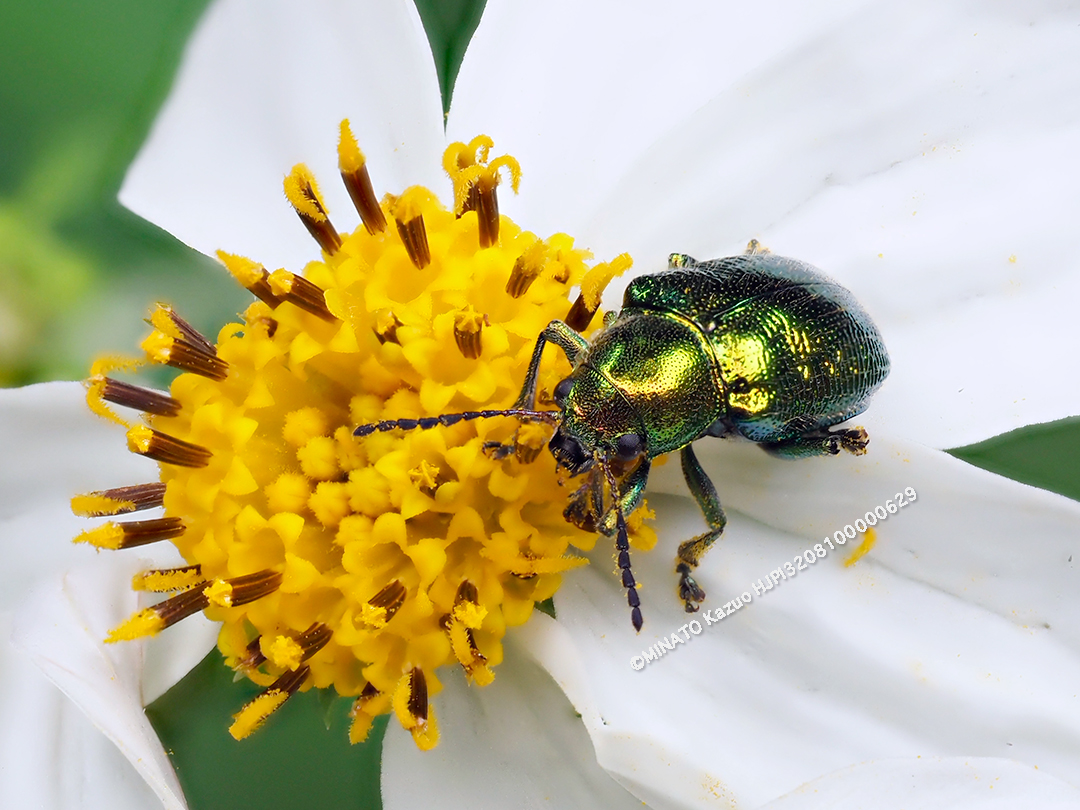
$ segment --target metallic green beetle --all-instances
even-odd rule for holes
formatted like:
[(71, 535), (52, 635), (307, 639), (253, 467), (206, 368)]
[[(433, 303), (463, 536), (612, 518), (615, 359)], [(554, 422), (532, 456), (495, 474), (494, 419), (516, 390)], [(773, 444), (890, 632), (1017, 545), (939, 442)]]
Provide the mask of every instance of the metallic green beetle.
[[(863, 428), (828, 429), (862, 412), (889, 372), (889, 359), (879, 332), (852, 294), (804, 262), (771, 254), (752, 241), (744, 255), (701, 262), (682, 254), (671, 254), (668, 271), (637, 277), (625, 291), (623, 306), (589, 342), (564, 321), (552, 321), (538, 338), (520, 396), (511, 409), (476, 411), (419, 419), (390, 420), (356, 428), (356, 436), (398, 428), (427, 428), (498, 415), (556, 425), (548, 446), (557, 463), (573, 476), (589, 474), (564, 511), (567, 520), (586, 530), (614, 536), (633, 626), (642, 629), (640, 602), (631, 568), (625, 516), (640, 505), (653, 458), (679, 449), (686, 482), (702, 511), (709, 530), (679, 545), (676, 562), (679, 596), (691, 613), (706, 596), (691, 574), (727, 523), (717, 493), (693, 452), (692, 442), (704, 436), (742, 436), (781, 458), (865, 452), (869, 439)], [(557, 411), (535, 411), (537, 380), (543, 348), (549, 342), (561, 347), (573, 365), (573, 372), (554, 388)], [(486, 448), (499, 458), (514, 451), (513, 445), (492, 444)]]

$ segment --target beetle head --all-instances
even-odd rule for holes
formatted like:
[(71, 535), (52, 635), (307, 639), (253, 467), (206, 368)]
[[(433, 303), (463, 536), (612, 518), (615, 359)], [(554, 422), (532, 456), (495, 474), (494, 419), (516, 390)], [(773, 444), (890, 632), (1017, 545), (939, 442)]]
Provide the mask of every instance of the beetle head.
[(587, 472), (599, 460), (603, 462), (629, 462), (646, 452), (646, 442), (641, 430), (638, 416), (625, 399), (603, 376), (583, 363), (572, 374), (557, 385), (553, 393), (554, 398), (561, 411), (560, 423), (548, 446), (558, 465), (568, 470), (572, 476)]

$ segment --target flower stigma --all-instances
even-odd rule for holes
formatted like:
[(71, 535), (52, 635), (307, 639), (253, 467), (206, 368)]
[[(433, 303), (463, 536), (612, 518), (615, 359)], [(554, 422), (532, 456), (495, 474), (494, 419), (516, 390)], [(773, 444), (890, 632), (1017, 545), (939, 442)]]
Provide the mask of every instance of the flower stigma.
[[(443, 164), (453, 182), (454, 208), (448, 211), (428, 188), (413, 187), (377, 200), (363, 155), (344, 120), (339, 147), (340, 174), (362, 222), (351, 234), (335, 229), (312, 172), (300, 164), (285, 178), (285, 195), (322, 252), (300, 275), (220, 251), (223, 266), (257, 299), (211, 343), (165, 304), (153, 309), (142, 361), (108, 356), (93, 363), (86, 400), (94, 412), (126, 426), (129, 450), (159, 462), (160, 480), (76, 496), (71, 503), (76, 514), (104, 520), (75, 539), (101, 548), (121, 550), (161, 541), (174, 543), (187, 565), (136, 575), (134, 589), (169, 597), (140, 611), (110, 633), (109, 643), (151, 636), (198, 611), (221, 624), (217, 646), (230, 666), (266, 690), (236, 713), (230, 732), (237, 740), (249, 735), (294, 693), (320, 687), (353, 698), (350, 740), (363, 741), (375, 717), (392, 712), (424, 751), (439, 741), (432, 698), (441, 690), (437, 669), (456, 663), (476, 686), (492, 682), (507, 627), (525, 623), (537, 603), (554, 595), (564, 572), (587, 562), (572, 550), (590, 550), (597, 538), (563, 519), (568, 491), (545, 447), (552, 426), (506, 417), (353, 437), (354, 426), (392, 418), (429, 427), (432, 416), (510, 406), (519, 394), (537, 336), (552, 319), (569, 319), (587, 335), (600, 326), (599, 302), (604, 286), (631, 264), (626, 254), (598, 265), (564, 233), (541, 239), (498, 213), (497, 188), (504, 174), (517, 191), (521, 167), (508, 155), (488, 161), (493, 144), (486, 136), (448, 147)], [(166, 394), (111, 377), (150, 361), (180, 370)], [(540, 373), (541, 404), (552, 407), (551, 390), (571, 371), (567, 361), (551, 352)], [(634, 544), (646, 550), (657, 541), (642, 508), (629, 520)], [(160, 517), (124, 521), (119, 516), (156, 508)], [(504, 458), (484, 448), (511, 442), (517, 451)], [(142, 419), (129, 421), (109, 405), (142, 411)], [(571, 306), (568, 291), (582, 291)]]

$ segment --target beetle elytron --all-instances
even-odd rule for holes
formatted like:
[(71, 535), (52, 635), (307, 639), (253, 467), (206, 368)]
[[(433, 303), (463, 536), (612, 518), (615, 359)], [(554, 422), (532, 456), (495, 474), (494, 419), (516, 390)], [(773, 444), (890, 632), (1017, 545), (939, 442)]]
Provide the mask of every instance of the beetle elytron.
[[(682, 254), (671, 254), (668, 270), (634, 279), (625, 292), (623, 306), (589, 342), (563, 321), (552, 321), (538, 337), (521, 394), (511, 409), (476, 411), (418, 419), (389, 420), (356, 428), (355, 436), (394, 429), (426, 428), (493, 416), (513, 416), (556, 426), (548, 446), (557, 463), (572, 476), (588, 474), (586, 481), (571, 497), (564, 516), (580, 528), (614, 537), (634, 628), (642, 629), (640, 602), (631, 568), (625, 517), (641, 503), (652, 459), (679, 449), (685, 480), (702, 511), (709, 530), (679, 545), (677, 554), (678, 594), (691, 613), (706, 596), (691, 574), (727, 523), (716, 491), (697, 459), (690, 443), (704, 436), (743, 436), (776, 456), (788, 458), (865, 452), (869, 439), (863, 428), (828, 429), (862, 412), (890, 369), (880, 334), (852, 294), (804, 262), (773, 255), (752, 241), (744, 255), (701, 262)], [(548, 341), (562, 348), (574, 369), (552, 392), (558, 411), (535, 411), (537, 380), (543, 347)], [(514, 446), (495, 443), (485, 448), (499, 458), (512, 453)], [(612, 502), (605, 507), (605, 484)]]

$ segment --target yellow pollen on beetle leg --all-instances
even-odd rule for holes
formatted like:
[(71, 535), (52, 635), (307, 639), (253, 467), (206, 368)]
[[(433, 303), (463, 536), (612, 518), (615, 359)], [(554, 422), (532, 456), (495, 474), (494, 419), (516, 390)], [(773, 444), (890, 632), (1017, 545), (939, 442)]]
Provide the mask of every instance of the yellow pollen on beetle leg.
[[(598, 264), (565, 233), (540, 238), (499, 213), (493, 192), (501, 178), (517, 189), (522, 171), (509, 155), (488, 160), (493, 143), (485, 136), (448, 148), (444, 162), (453, 184), (449, 207), (421, 186), (376, 198), (364, 156), (346, 122), (341, 129), (338, 167), (363, 221), (349, 234), (331, 226), (313, 174), (300, 164), (286, 177), (286, 196), (321, 247), (305, 267), (269, 272), (257, 259), (219, 252), (224, 268), (256, 297), (238, 322), (222, 327), (215, 342), (203, 337), (166, 306), (154, 310), (145, 347), (152, 360), (178, 370), (168, 395), (106, 381), (108, 371), (128, 368), (132, 361), (109, 357), (95, 365), (87, 402), (103, 416), (119, 419), (104, 402), (143, 404), (143, 420), (126, 424), (129, 450), (158, 461), (161, 481), (78, 496), (72, 506), (84, 515), (118, 517), (143, 509), (164, 509), (164, 517), (141, 522), (111, 521), (77, 538), (108, 549), (158, 539), (174, 543), (187, 564), (182, 568), (143, 572), (133, 583), (138, 590), (176, 594), (140, 612), (109, 634), (112, 642), (153, 635), (199, 610), (222, 624), (217, 646), (237, 673), (268, 689), (236, 712), (230, 734), (247, 737), (295, 692), (324, 687), (354, 699), (349, 740), (364, 739), (375, 717), (393, 713), (424, 751), (439, 741), (435, 711), (441, 667), (460, 666), (475, 687), (490, 683), (503, 656), (502, 637), (558, 589), (562, 573), (587, 562), (575, 549), (589, 550), (597, 540), (562, 517), (575, 483), (562, 484), (551, 454), (544, 451), (552, 426), (503, 416), (443, 423), (431, 417), (510, 408), (519, 396), (537, 337), (550, 321), (567, 317), (570, 290), (580, 288), (591, 320), (605, 284), (629, 266), (629, 256)], [(564, 356), (548, 351), (539, 372), (537, 408), (551, 410), (550, 393), (572, 370)], [(626, 518), (636, 548), (656, 543), (641, 509)], [(401, 426), (354, 437), (357, 425), (391, 423)], [(516, 453), (500, 457), (489, 448), (509, 445)]]

